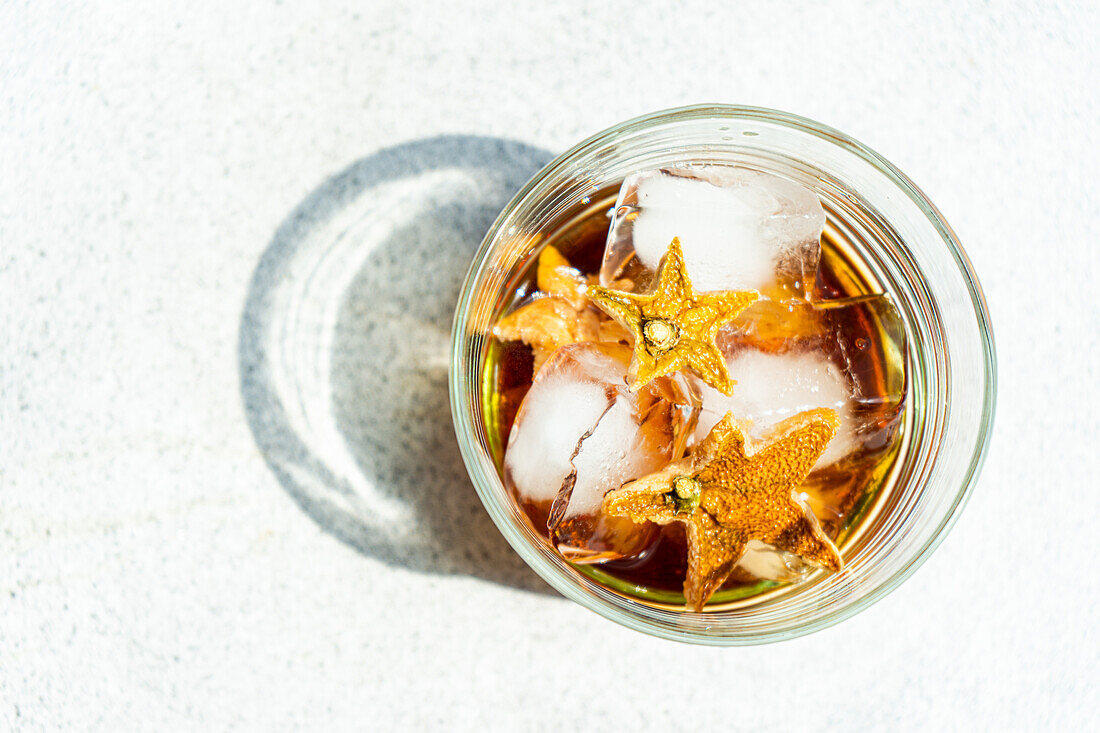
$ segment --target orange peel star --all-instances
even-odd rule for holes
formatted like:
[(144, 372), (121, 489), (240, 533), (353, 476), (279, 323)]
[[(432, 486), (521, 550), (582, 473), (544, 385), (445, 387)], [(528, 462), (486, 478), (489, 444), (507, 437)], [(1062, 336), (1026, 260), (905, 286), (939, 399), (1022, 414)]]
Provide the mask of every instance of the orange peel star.
[(540, 254), (537, 265), (536, 282), (537, 289), (548, 295), (562, 298), (569, 302), (575, 309), (580, 310), (588, 305), (585, 293), (587, 281), (583, 274), (571, 265), (558, 249), (551, 245), (547, 245)]
[(591, 300), (632, 334), (634, 342), (634, 356), (631, 366), (633, 378), (631, 389), (637, 390), (653, 379), (689, 367), (711, 387), (730, 395), (734, 384), (723, 357), (715, 342), (719, 329), (732, 320), (760, 296), (754, 291), (722, 291), (696, 293), (688, 276), (679, 239), (674, 237), (667, 251), (653, 292), (641, 295), (597, 286), (588, 289), (588, 295)]
[(500, 320), (493, 330), (494, 335), (503, 341), (521, 340), (532, 347), (534, 358), (534, 372), (538, 372), (542, 365), (556, 350), (565, 345), (585, 341), (600, 341), (600, 319), (595, 311), (589, 310), (578, 310), (563, 298), (551, 296), (536, 299)]
[(844, 563), (835, 545), (824, 533), (813, 514), (793, 496), (794, 490), (799, 487), (839, 427), (838, 413), (830, 409), (814, 409), (796, 415), (776, 425), (769, 437), (749, 450), (745, 436), (729, 413), (714, 427), (689, 458), (673, 463), (659, 472), (627, 484), (607, 494), (602, 505), (606, 514), (665, 525), (678, 522), (686, 526), (688, 554), (684, 593), (688, 606), (698, 612), (732, 572), (753, 539), (802, 557), (807, 562), (832, 571), (840, 570)]
[(533, 368), (536, 373), (549, 356), (560, 347), (571, 343), (600, 340), (601, 320), (598, 313), (589, 308), (585, 292), (587, 284), (584, 276), (569, 264), (568, 260), (552, 245), (547, 245), (540, 254), (537, 266), (536, 287), (542, 295), (501, 319), (493, 329), (493, 334), (503, 341), (520, 340), (532, 347), (534, 358)]
[(552, 245), (546, 245), (540, 254), (536, 272), (536, 285), (539, 295), (500, 320), (493, 329), (493, 335), (503, 341), (521, 341), (531, 346), (534, 358), (533, 371), (537, 373), (546, 360), (558, 349), (569, 344), (581, 342), (629, 342), (629, 337), (618, 324), (591, 306), (587, 293), (589, 286), (588, 278), (578, 270)]

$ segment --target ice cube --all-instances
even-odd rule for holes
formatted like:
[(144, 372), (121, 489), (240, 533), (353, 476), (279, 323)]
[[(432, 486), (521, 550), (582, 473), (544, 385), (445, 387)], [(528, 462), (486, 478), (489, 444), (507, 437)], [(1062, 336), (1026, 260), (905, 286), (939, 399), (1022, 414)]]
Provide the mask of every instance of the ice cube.
[(540, 372), (524, 399), (510, 433), (505, 459), (505, 467), (520, 498), (535, 502), (552, 502), (556, 497), (566, 476), (572, 471), (571, 457), (581, 436), (591, 429), (608, 409), (609, 401), (606, 386), (594, 381), (585, 381), (582, 375), (571, 374), (571, 368), (557, 363), (566, 361), (566, 352), (562, 351), (560, 359), (551, 360), (546, 370)]
[(673, 237), (680, 238), (687, 269), (697, 291), (754, 289), (771, 298), (806, 297), (814, 285), (825, 217), (819, 198), (811, 191), (789, 180), (769, 174), (736, 166), (701, 166), (645, 171), (628, 177), (621, 186), (613, 217), (599, 279), (605, 287), (622, 277), (634, 282), (636, 292), (646, 292)]
[(777, 423), (802, 411), (817, 408), (832, 408), (840, 415), (841, 426), (814, 467), (821, 467), (837, 461), (850, 451), (854, 443), (851, 415), (851, 394), (843, 372), (823, 354), (813, 352), (772, 354), (747, 347), (727, 358), (727, 365), (736, 383), (732, 395), (728, 396), (700, 382), (702, 408), (695, 434), (696, 441), (700, 441), (729, 411), (750, 435), (759, 438)]
[(905, 330), (899, 314), (887, 295), (873, 295), (811, 304), (756, 304), (720, 333), (718, 342), (736, 385), (730, 398), (701, 384), (702, 409), (695, 437), (700, 438), (729, 410), (739, 419), (752, 422), (751, 433), (758, 434), (780, 420), (807, 408), (832, 407), (841, 417), (841, 428), (815, 466), (819, 470), (848, 456), (857, 449), (880, 450), (895, 436), (906, 389), (906, 376), (904, 364)]
[(606, 492), (659, 469), (681, 456), (697, 410), (684, 376), (662, 378), (634, 393), (627, 388), (627, 372), (632, 350), (620, 344), (579, 343), (559, 348), (539, 371), (516, 416), (505, 455), (505, 481), (521, 500), (547, 516), (551, 538), (564, 555), (578, 561), (594, 562), (639, 554), (656, 538), (656, 526), (604, 516), (599, 508)]
[(797, 582), (810, 573), (814, 568), (797, 555), (779, 549), (769, 544), (756, 540), (750, 540), (746, 545), (745, 551), (736, 566), (754, 578), (774, 581)]

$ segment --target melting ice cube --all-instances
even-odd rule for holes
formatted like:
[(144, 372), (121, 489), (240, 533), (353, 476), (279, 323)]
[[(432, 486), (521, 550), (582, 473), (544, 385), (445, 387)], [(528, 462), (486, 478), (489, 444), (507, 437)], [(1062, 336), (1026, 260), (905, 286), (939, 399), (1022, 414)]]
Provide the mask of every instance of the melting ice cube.
[(539, 371), (516, 417), (505, 456), (505, 479), (520, 499), (548, 513), (548, 526), (559, 551), (574, 560), (591, 562), (635, 555), (644, 550), (656, 536), (655, 525), (638, 525), (625, 519), (606, 517), (599, 510), (605, 493), (661, 468), (680, 457), (698, 407), (691, 401), (689, 388), (683, 377), (661, 378), (636, 393), (627, 388), (627, 370), (632, 350), (619, 344), (578, 343), (560, 348)]
[(818, 461), (815, 470), (833, 464), (861, 448), (876, 450), (886, 446), (895, 434), (906, 388), (904, 361), (905, 333), (900, 316), (887, 295), (877, 295), (812, 304), (764, 304), (752, 307), (720, 334), (719, 343), (736, 384), (730, 397), (701, 384), (702, 410), (695, 435), (699, 440), (729, 410), (740, 420), (751, 423), (750, 434), (759, 435), (777, 422), (803, 410), (822, 407), (837, 409), (842, 427)]
[(769, 297), (806, 296), (814, 285), (825, 218), (820, 201), (812, 191), (783, 178), (745, 168), (730, 166), (704, 166), (648, 171), (629, 176), (620, 188), (599, 279), (605, 287), (622, 278), (631, 280), (638, 293), (647, 290), (673, 237), (680, 239), (687, 268), (697, 291), (756, 289)]
[(817, 353), (770, 354), (752, 349), (744, 349), (727, 359), (727, 365), (736, 382), (732, 395), (728, 396), (701, 383), (702, 409), (695, 435), (700, 441), (728, 411), (752, 434), (758, 438), (775, 424), (800, 412), (816, 408), (831, 408), (839, 412), (841, 427), (816, 464), (818, 468), (839, 460), (851, 450), (853, 443), (850, 409), (850, 390), (843, 374), (825, 355)]
[(745, 551), (736, 566), (755, 578), (778, 581), (798, 582), (815, 569), (798, 556), (757, 540), (752, 540), (747, 543)]

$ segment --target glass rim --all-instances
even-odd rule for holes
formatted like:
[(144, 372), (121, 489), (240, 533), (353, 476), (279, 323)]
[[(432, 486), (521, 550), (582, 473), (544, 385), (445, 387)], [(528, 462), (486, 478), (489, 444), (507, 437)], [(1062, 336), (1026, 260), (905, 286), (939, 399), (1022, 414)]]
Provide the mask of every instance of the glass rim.
[[(660, 638), (716, 646), (734, 646), (769, 643), (795, 638), (827, 628), (860, 613), (889, 594), (915, 573), (949, 533), (969, 499), (987, 454), (996, 408), (996, 362), (994, 336), (985, 297), (969, 259), (947, 221), (919, 187), (886, 158), (837, 129), (795, 114), (762, 107), (722, 104), (698, 104), (653, 112), (621, 122), (586, 138), (551, 160), (518, 191), (490, 226), (470, 265), (458, 300), (453, 321), (449, 380), (451, 412), (463, 459), (481, 501), (506, 540), (535, 572), (565, 597), (619, 624)], [(483, 485), (498, 475), (491, 460), (474, 449), (474, 442), (462, 438), (475, 432), (460, 399), (466, 386), (460, 367), (465, 324), (477, 276), (492, 253), (494, 243), (503, 225), (541, 183), (565, 169), (573, 160), (610, 143), (620, 136), (664, 123), (718, 118), (765, 122), (822, 139), (867, 162), (905, 194), (927, 218), (952, 257), (967, 288), (982, 344), (984, 393), (969, 462), (952, 503), (926, 541), (903, 566), (862, 597), (816, 619), (788, 629), (757, 632), (750, 638), (707, 635), (689, 631), (670, 629), (606, 603), (584, 590), (561, 569), (533, 549)]]

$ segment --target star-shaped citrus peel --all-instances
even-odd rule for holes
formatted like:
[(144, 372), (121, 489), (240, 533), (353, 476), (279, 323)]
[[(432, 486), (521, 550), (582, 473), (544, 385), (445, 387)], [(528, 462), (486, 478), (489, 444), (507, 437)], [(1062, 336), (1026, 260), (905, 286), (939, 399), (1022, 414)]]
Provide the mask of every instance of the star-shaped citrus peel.
[(541, 296), (501, 319), (493, 329), (493, 334), (503, 341), (520, 340), (532, 347), (534, 358), (533, 368), (536, 373), (551, 354), (562, 346), (575, 342), (604, 340), (600, 313), (589, 307), (585, 291), (587, 285), (585, 277), (577, 270), (571, 267), (567, 259), (552, 245), (547, 245), (540, 255), (537, 266), (536, 285)]
[(493, 329), (493, 335), (503, 341), (522, 341), (533, 349), (533, 370), (536, 374), (549, 356), (562, 346), (579, 342), (627, 343), (630, 337), (617, 322), (591, 306), (587, 293), (589, 286), (595, 284), (595, 276), (586, 276), (578, 270), (552, 245), (546, 245), (539, 256), (536, 272), (537, 297), (501, 319)]
[(769, 437), (749, 453), (744, 435), (729, 413), (715, 426), (690, 457), (609, 493), (604, 499), (603, 510), (611, 516), (627, 517), (636, 522), (649, 521), (664, 525), (678, 522), (685, 525), (688, 547), (687, 572), (683, 590), (688, 606), (698, 612), (728, 577), (753, 539), (802, 557), (807, 562), (836, 572), (844, 564), (836, 547), (824, 533), (814, 516), (793, 495), (840, 426), (837, 413), (830, 409), (815, 409), (798, 414), (776, 425)]
[(759, 297), (755, 291), (722, 291), (696, 293), (688, 276), (679, 239), (673, 238), (659, 271), (656, 286), (652, 293), (641, 295), (595, 286), (588, 289), (589, 298), (631, 333), (634, 340), (634, 356), (631, 366), (633, 378), (631, 389), (636, 390), (657, 377), (689, 367), (710, 386), (728, 395), (734, 386), (722, 355), (715, 342), (719, 329), (734, 318)]

